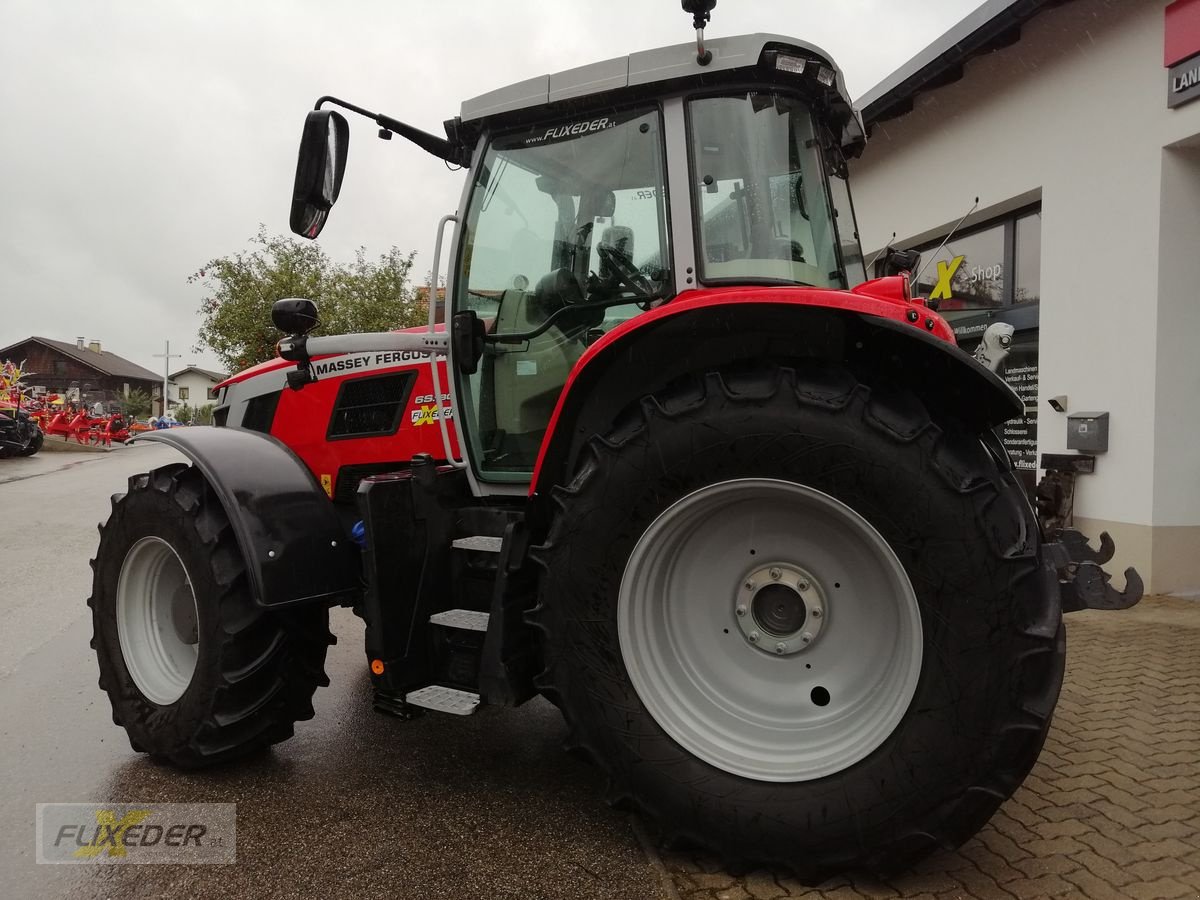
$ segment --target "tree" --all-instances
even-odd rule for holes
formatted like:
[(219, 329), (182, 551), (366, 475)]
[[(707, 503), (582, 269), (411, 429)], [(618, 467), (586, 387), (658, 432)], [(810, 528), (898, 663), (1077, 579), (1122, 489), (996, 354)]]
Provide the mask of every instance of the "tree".
[(214, 404), (209, 403), (198, 407), (195, 411), (195, 415), (192, 424), (197, 425), (211, 425), (214, 408)]
[(269, 235), (262, 226), (250, 242), (253, 249), (214, 259), (188, 278), (188, 283), (200, 283), (207, 293), (199, 309), (202, 318), (196, 350), (210, 348), (232, 372), (272, 358), (280, 334), (270, 321), (272, 303), (286, 297), (307, 297), (317, 302), (322, 323), (313, 333), (326, 334), (389, 330), (417, 325), (427, 317), (427, 309), (417, 298), (408, 279), (415, 253), (404, 254), (395, 246), (374, 261), (368, 259), (364, 248), (359, 248), (353, 262), (346, 264), (332, 260), (320, 245), (283, 235)]
[(148, 416), (151, 410), (151, 398), (148, 392), (140, 389), (134, 389), (127, 394), (122, 402), (123, 411), (127, 417), (134, 418)]
[(192, 423), (194, 415), (194, 411), (192, 407), (186, 403), (184, 403), (177, 407), (174, 413), (176, 420), (183, 424), (187, 425)]

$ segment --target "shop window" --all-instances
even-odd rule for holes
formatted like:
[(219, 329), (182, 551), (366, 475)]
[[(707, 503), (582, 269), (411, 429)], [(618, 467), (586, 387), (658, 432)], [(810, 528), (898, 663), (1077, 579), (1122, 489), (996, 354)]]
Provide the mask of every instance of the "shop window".
[(1018, 219), (1015, 224), (1015, 277), (1014, 304), (1040, 302), (1041, 223), (1041, 215), (1040, 211)]
[(1008, 292), (1008, 271), (1005, 265), (1005, 224), (964, 235), (955, 235), (939, 250), (937, 245), (922, 250), (922, 276), (918, 286), (918, 294), (940, 302), (940, 309), (946, 312), (993, 309), (1004, 305)]
[(942, 247), (944, 238), (916, 248), (922, 253), (921, 274), (916, 292), (938, 303), (940, 311), (953, 328), (959, 347), (1000, 376), (1023, 401), (1024, 413), (997, 429), (1023, 485), (1032, 495), (1037, 469), (1039, 358), (1038, 322), (1040, 309), (1041, 213), (1038, 208), (1026, 208), (996, 221), (950, 237)]
[(1040, 209), (1025, 209), (1007, 217), (971, 230), (951, 235), (949, 240), (940, 239), (916, 248), (922, 253), (920, 280), (915, 286), (916, 293), (937, 302), (941, 312), (958, 330), (958, 326), (1015, 306), (1032, 306), (1040, 302), (1041, 214)]

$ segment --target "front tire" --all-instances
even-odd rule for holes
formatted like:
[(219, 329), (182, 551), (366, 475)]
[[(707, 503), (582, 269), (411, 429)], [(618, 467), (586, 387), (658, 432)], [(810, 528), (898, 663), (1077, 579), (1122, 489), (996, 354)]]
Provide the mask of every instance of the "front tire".
[(130, 478), (128, 494), (114, 496), (112, 514), (102, 529), (90, 599), (101, 687), (109, 695), (115, 723), (126, 728), (133, 750), (152, 754), (189, 769), (228, 761), (293, 736), (293, 722), (313, 717), (312, 696), (318, 686), (328, 684), (323, 668), (326, 649), (333, 639), (328, 629), (328, 610), (317, 606), (281, 611), (264, 610), (252, 598), (242, 555), (225, 511), (199, 471), (179, 463)]
[(1065, 647), (1057, 596), (1040, 574), (1037, 524), (1011, 472), (987, 449), (986, 441), (951, 422), (934, 423), (917, 397), (901, 389), (870, 389), (841, 367), (814, 365), (799, 372), (778, 368), (714, 375), (646, 399), (604, 438), (593, 440), (569, 488), (556, 492), (557, 509), (539, 558), (546, 569), (535, 621), (545, 632), (542, 690), (561, 706), (576, 744), (607, 771), (614, 799), (632, 801), (667, 834), (709, 847), (729, 861), (785, 865), (812, 884), (848, 868), (886, 873), (908, 866), (938, 847), (955, 847), (974, 834), (1024, 779), (1042, 748), (1062, 679)]
[(34, 437), (26, 448), (19, 452), (18, 456), (25, 457), (33, 456), (42, 449), (44, 442), (44, 434), (40, 429), (36, 432)]

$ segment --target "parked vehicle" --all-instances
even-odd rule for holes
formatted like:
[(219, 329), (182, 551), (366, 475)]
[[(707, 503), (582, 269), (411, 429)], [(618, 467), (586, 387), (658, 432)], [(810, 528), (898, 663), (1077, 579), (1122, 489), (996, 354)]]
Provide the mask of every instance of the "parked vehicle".
[(28, 412), (17, 407), (0, 408), (0, 459), (16, 456), (27, 457), (36, 454), (43, 446), (44, 436), (36, 421)]
[[(132, 478), (101, 532), (91, 600), (101, 683), (134, 748), (190, 769), (229, 761), (290, 736), (325, 678), (329, 606), (350, 605), (366, 622), (366, 657), (379, 709), (408, 720), (425, 708), (465, 716), (482, 704), (513, 707), (541, 693), (564, 712), (569, 739), (605, 772), (612, 800), (631, 804), (671, 835), (712, 847), (728, 860), (789, 865), (810, 882), (849, 868), (892, 870), (971, 837), (1026, 777), (1044, 743), (1065, 670), (1064, 611), (1132, 606), (1142, 592), (1135, 572), (1118, 594), (1083, 539), (1043, 536), (993, 429), (1023, 407), (996, 375), (956, 347), (950, 326), (911, 291), (906, 273), (865, 281), (845, 165), (866, 139), (832, 58), (802, 40), (763, 34), (702, 41), (712, 0), (688, 2), (699, 43), (652, 50), (500, 89), (466, 102), (442, 138), (328, 96), (306, 117), (292, 203), (292, 230), (315, 239), (338, 197), (346, 160), (349, 109), (468, 172), (459, 215), (442, 218), (432, 261), (437, 284), (445, 224), (454, 224), (446, 291), (450, 327), (416, 331), (315, 337), (316, 304), (297, 298), (275, 304), (282, 359), (225, 383), (217, 427), (147, 433), (191, 459)], [(354, 472), (339, 457), (341, 441), (355, 449)]]

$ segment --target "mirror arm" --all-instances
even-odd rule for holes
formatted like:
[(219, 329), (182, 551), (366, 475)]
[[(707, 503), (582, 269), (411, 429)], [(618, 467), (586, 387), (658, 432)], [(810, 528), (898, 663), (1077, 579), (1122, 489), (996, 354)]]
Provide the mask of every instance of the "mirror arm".
[(307, 348), (307, 335), (289, 335), (279, 342), (278, 347), (280, 357), (286, 360), (296, 362), (297, 368), (286, 373), (286, 382), (289, 388), (295, 391), (301, 390), (304, 386), (317, 380), (311, 369), (311, 358)]
[(355, 105), (331, 96), (321, 96), (313, 108), (320, 109), (325, 102), (336, 105), (375, 121), (380, 127), (396, 133), (415, 144), (422, 149), (443, 160), (452, 164), (465, 166), (469, 165), (469, 150), (462, 146), (424, 131), (383, 114), (377, 114)]

